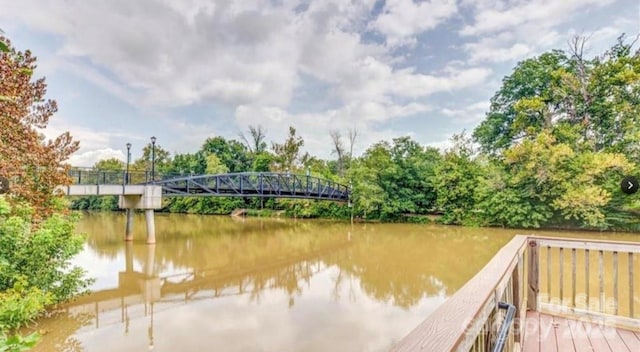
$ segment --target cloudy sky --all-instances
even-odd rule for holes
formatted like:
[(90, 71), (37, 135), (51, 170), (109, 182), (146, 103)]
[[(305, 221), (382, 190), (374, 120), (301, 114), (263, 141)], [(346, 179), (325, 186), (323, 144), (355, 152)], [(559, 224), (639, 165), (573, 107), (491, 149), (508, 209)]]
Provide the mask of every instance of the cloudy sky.
[(233, 139), (250, 125), (264, 125), (269, 141), (283, 141), (289, 125), (296, 127), (305, 140), (305, 150), (322, 157), (331, 157), (329, 130), (358, 128), (357, 154), (376, 141), (408, 134), (423, 144), (443, 147), (453, 133), (473, 130), (488, 109), (488, 101), (518, 61), (553, 48), (565, 48), (567, 40), (574, 34), (590, 35), (590, 54), (597, 54), (614, 42), (619, 34), (637, 35), (640, 30), (640, 0), (331, 0), (108, 0), (0, 0), (0, 26), (18, 49), (31, 49), (39, 59), (38, 76), (46, 76), (49, 88), (47, 97), (56, 99), (60, 107), (47, 132), (50, 136), (68, 129), (81, 143), (81, 149), (70, 161), (76, 166), (89, 166), (104, 156), (125, 159), (125, 143), (133, 143), (133, 158), (139, 156), (139, 149), (155, 134), (160, 145), (173, 153), (195, 152), (206, 138), (218, 135)]

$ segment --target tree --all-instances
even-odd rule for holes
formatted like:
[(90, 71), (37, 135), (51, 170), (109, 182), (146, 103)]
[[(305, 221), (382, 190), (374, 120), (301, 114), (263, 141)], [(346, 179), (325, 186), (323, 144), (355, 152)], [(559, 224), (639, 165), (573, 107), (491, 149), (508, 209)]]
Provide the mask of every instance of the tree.
[(330, 130), (330, 134), (334, 147), (333, 153), (337, 154), (338, 160), (337, 158), (338, 166), (338, 175), (342, 177), (344, 174), (345, 150), (344, 145), (342, 141), (342, 137), (339, 130), (332, 129), (334, 130)]
[(286, 140), (282, 144), (272, 143), (272, 148), (276, 157), (276, 169), (280, 171), (288, 170), (292, 171), (297, 167), (300, 160), (300, 150), (303, 145), (304, 147), (304, 141), (302, 137), (296, 135), (296, 129), (290, 125), (289, 130), (289, 134)]
[(185, 154), (176, 154), (172, 160), (171, 164), (168, 166), (167, 171), (168, 173), (179, 174), (204, 174), (206, 170), (207, 164), (207, 160), (204, 152), (200, 151), (192, 154), (191, 153)]
[(57, 109), (55, 101), (44, 99), (46, 88), (44, 78), (32, 81), (36, 60), (29, 51), (19, 52), (12, 48), (8, 39), (0, 37), (0, 102), (0, 175), (13, 181), (9, 195), (0, 197), (0, 349), (14, 351), (33, 346), (38, 338), (36, 333), (24, 338), (17, 336), (7, 336), (7, 332), (14, 331), (44, 312), (46, 306), (64, 301), (87, 288), (91, 281), (83, 278), (85, 271), (71, 264), (70, 259), (82, 250), (84, 238), (74, 232), (74, 218), (62, 214), (63, 202), (54, 193), (54, 187), (70, 183), (67, 173), (69, 165), (63, 164), (78, 147), (67, 131), (53, 140), (45, 140), (38, 131), (47, 127), (49, 120)]
[(385, 200), (385, 195), (384, 191), (380, 186), (378, 182), (377, 175), (367, 166), (365, 162), (357, 161), (349, 170), (348, 175), (352, 185), (351, 192), (351, 198), (354, 208), (354, 213), (362, 215), (364, 219), (368, 219), (371, 215), (375, 215), (382, 206)]
[(587, 38), (575, 36), (569, 43), (568, 52), (555, 50), (524, 61), (518, 64), (511, 75), (504, 78), (502, 88), (492, 97), (490, 110), (486, 118), (474, 132), (474, 138), (486, 152), (496, 155), (527, 138), (532, 139), (544, 130), (550, 130), (559, 143), (568, 143), (581, 150), (623, 152), (633, 156), (639, 151), (640, 137), (640, 54), (631, 52), (634, 42), (628, 44), (623, 34), (612, 47), (602, 55), (591, 59), (584, 58), (584, 48)]
[(207, 138), (201, 150), (207, 155), (213, 154), (217, 156), (220, 160), (229, 170), (229, 172), (243, 172), (249, 170), (251, 166), (250, 159), (245, 145), (235, 140), (227, 140), (222, 137), (218, 136), (213, 138)]
[(78, 149), (78, 142), (74, 141), (68, 132), (64, 133), (52, 140), (42, 140), (39, 131), (47, 127), (49, 120), (57, 110), (56, 101), (45, 99), (46, 86), (44, 78), (33, 79), (36, 59), (29, 51), (19, 52), (12, 48), (9, 40), (0, 36), (0, 41), (6, 44), (8, 51), (0, 53), (0, 116), (0, 175), (12, 180), (10, 200), (15, 204), (25, 201), (35, 207), (35, 218), (52, 214), (52, 206), (55, 201), (54, 190), (56, 186), (69, 184), (70, 180), (67, 175), (69, 165), (65, 164), (70, 155)]
[(100, 170), (113, 170), (113, 171), (117, 170), (121, 170), (125, 169), (126, 166), (124, 162), (116, 158), (111, 158), (107, 159), (104, 159), (99, 161), (95, 163), (94, 168)]
[(473, 211), (476, 203), (474, 195), (475, 191), (476, 180), (482, 176), (482, 169), (477, 160), (473, 159), (474, 151), (471, 141), (463, 134), (454, 135), (452, 139), (454, 146), (445, 152), (442, 161), (435, 167), (434, 174), (432, 178), (433, 186), (437, 195), (437, 206), (443, 213), (442, 222), (446, 224), (469, 224), (474, 222), (473, 215)]
[(227, 166), (223, 164), (219, 158), (214, 154), (211, 154), (207, 156), (207, 164), (206, 173), (209, 174), (223, 174), (229, 172)]
[[(620, 192), (617, 184), (624, 173), (629, 173), (638, 167), (632, 163), (640, 161), (640, 52), (633, 53), (632, 46), (622, 34), (613, 46), (602, 55), (589, 59), (583, 54), (587, 38), (575, 37), (570, 40), (568, 52), (556, 50), (519, 63), (493, 98), (490, 112), (474, 133), (475, 140), (493, 156), (483, 168), (484, 175), (478, 179), (473, 210), (483, 224), (507, 226), (531, 227), (567, 225), (604, 229), (636, 226), (637, 222), (629, 215), (637, 206)], [(452, 199), (443, 199), (441, 204), (450, 204)]]
[(156, 162), (155, 163), (155, 169), (156, 173), (161, 172), (166, 172), (170, 166), (171, 162), (170, 153), (164, 149), (158, 144), (153, 145), (152, 143), (149, 143), (143, 147), (142, 152), (142, 156), (134, 162), (132, 170), (143, 171), (152, 171), (152, 161)]
[(243, 133), (240, 133), (240, 137), (245, 143), (250, 152), (254, 154), (258, 154), (266, 151), (267, 145), (265, 141), (266, 135), (266, 131), (261, 125), (255, 126), (250, 125), (248, 128), (251, 139), (250, 141)]
[(353, 128), (348, 129), (349, 149), (349, 161), (350, 163), (353, 159), (353, 150), (358, 133), (357, 129), (355, 127)]
[(253, 159), (252, 167), (252, 171), (257, 172), (266, 172), (270, 171), (270, 166), (274, 160), (274, 156), (270, 153), (266, 152), (262, 152), (255, 155)]
[(496, 153), (507, 148), (517, 141), (532, 135), (551, 125), (554, 114), (559, 113), (559, 99), (554, 93), (560, 83), (560, 70), (569, 68), (567, 64), (568, 60), (563, 51), (555, 51), (545, 53), (535, 58), (525, 60), (517, 65), (512, 74), (504, 78), (501, 89), (495, 94), (491, 100), (490, 110), (486, 118), (476, 129), (473, 135), (475, 139), (486, 152)]
[(594, 60), (591, 69), (587, 89), (590, 98), (588, 108), (590, 120), (589, 128), (592, 132), (590, 136), (595, 142), (592, 149), (596, 151), (619, 152), (624, 153), (636, 162), (640, 162), (640, 51), (632, 52), (632, 45), (636, 42), (627, 43), (624, 35), (621, 35), (613, 46), (602, 55)]

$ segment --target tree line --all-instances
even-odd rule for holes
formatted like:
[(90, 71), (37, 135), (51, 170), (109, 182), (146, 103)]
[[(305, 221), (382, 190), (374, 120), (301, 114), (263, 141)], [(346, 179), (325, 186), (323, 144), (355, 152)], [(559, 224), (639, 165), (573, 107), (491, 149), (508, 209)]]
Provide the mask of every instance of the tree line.
[[(260, 126), (249, 126), (248, 131), (237, 139), (227, 139), (218, 136), (206, 139), (198, 152), (173, 155), (156, 145), (156, 170), (167, 173), (196, 174), (253, 171), (286, 171), (304, 173), (308, 170), (314, 175), (350, 185), (352, 206), (308, 200), (260, 200), (236, 198), (176, 198), (166, 200), (165, 211), (210, 214), (228, 214), (236, 208), (267, 209), (262, 212), (281, 211), (300, 217), (354, 217), (370, 221), (429, 221), (423, 215), (436, 214), (440, 223), (449, 224), (532, 228), (543, 227), (571, 227), (633, 230), (638, 228), (638, 197), (624, 195), (618, 188), (623, 175), (637, 173), (640, 156), (640, 54), (634, 47), (635, 41), (622, 36), (602, 54), (589, 58), (585, 55), (586, 38), (574, 37), (566, 50), (553, 50), (519, 62), (494, 95), (485, 118), (471, 134), (463, 133), (453, 136), (450, 148), (444, 151), (421, 145), (410, 137), (402, 137), (373, 144), (360, 156), (353, 157), (353, 146), (357, 142), (358, 130), (330, 131), (333, 158), (326, 160), (301, 152), (305, 141), (292, 126), (285, 141), (266, 144), (267, 131)], [(74, 209), (116, 209), (115, 199), (93, 198), (76, 199), (73, 204)], [(132, 170), (149, 170), (151, 145), (146, 145), (141, 158), (134, 162)], [(98, 162), (94, 167), (102, 169), (124, 169), (123, 161), (111, 159)]]

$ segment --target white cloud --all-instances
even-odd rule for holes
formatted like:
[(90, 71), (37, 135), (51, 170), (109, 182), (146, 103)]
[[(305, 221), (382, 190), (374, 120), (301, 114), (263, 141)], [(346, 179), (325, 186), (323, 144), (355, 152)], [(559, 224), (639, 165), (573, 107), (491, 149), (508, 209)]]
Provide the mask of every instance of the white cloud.
[(379, 32), (385, 36), (388, 44), (392, 46), (396, 45), (400, 45), (413, 42), (412, 37), (420, 33), (434, 28), (457, 13), (457, 6), (455, 0), (431, 0), (418, 2), (411, 0), (387, 0), (383, 11), (373, 23), (369, 26), (373, 29)]
[(483, 62), (514, 62), (550, 49), (565, 46), (570, 33), (559, 34), (559, 27), (571, 22), (578, 14), (611, 4), (614, 0), (568, 0), (564, 1), (542, 0), (529, 0), (513, 2), (503, 1), (496, 2), (485, 0), (464, 0), (462, 6), (473, 10), (472, 21), (460, 29), (460, 35), (476, 39), (466, 43), (462, 46), (469, 56), (469, 63), (476, 64)]
[[(459, 105), (469, 97), (479, 99), (499, 87), (500, 66), (492, 64), (515, 61), (565, 44), (568, 32), (585, 25), (572, 19), (590, 10), (600, 11), (613, 1), (577, 0), (558, 1), (542, 0), (388, 0), (383, 4), (375, 0), (352, 1), (260, 0), (227, 1), (207, 0), (150, 0), (101, 2), (73, 0), (0, 0), (0, 20), (13, 30), (22, 31), (21, 39), (46, 40), (45, 55), (37, 54), (48, 78), (60, 80), (49, 86), (56, 90), (70, 73), (124, 102), (116, 110), (120, 120), (113, 122), (114, 130), (94, 130), (91, 111), (65, 108), (74, 103), (69, 92), (55, 91), (63, 113), (73, 112), (75, 120), (59, 126), (58, 131), (68, 130), (82, 142), (81, 154), (106, 150), (136, 139), (117, 130), (123, 119), (133, 132), (162, 137), (163, 147), (172, 152), (188, 152), (199, 148), (205, 138), (217, 135), (234, 138), (249, 124), (267, 126), (270, 140), (282, 140), (289, 125), (295, 126), (305, 138), (309, 152), (328, 157), (329, 129), (359, 127), (363, 141), (385, 139), (413, 132), (408, 117), (433, 119), (439, 130), (452, 130), (451, 121), (461, 124), (475, 124), (477, 114)], [(612, 23), (593, 32), (593, 39), (609, 40), (619, 28), (637, 27), (637, 23)], [(433, 99), (433, 94), (446, 92), (452, 103)], [(429, 131), (415, 134), (424, 138), (442, 138)], [(110, 116), (110, 111), (100, 111), (100, 116)]]
[(477, 42), (465, 44), (465, 48), (469, 53), (469, 59), (471, 63), (484, 62), (500, 62), (516, 60), (531, 54), (533, 48), (526, 44), (520, 43), (515, 43), (511, 46), (503, 47), (504, 43), (491, 37), (485, 37)]
[(513, 2), (507, 4), (503, 1), (501, 6), (496, 7), (491, 1), (479, 1), (474, 4), (476, 8), (475, 19), (474, 23), (463, 27), (461, 31), (462, 35), (478, 35), (489, 34), (508, 30), (512, 30), (521, 26), (535, 24), (535, 27), (539, 30), (552, 27), (560, 23), (566, 22), (569, 18), (582, 8), (589, 6), (604, 6), (616, 0), (565, 0), (561, 1), (549, 0), (530, 0)]
[(124, 161), (126, 161), (125, 153), (121, 150), (116, 150), (109, 148), (100, 149), (83, 152), (72, 155), (68, 162), (70, 164), (74, 166), (89, 167), (93, 166), (96, 162), (102, 160), (106, 159), (115, 158)]
[(124, 139), (139, 145), (140, 137), (128, 132), (115, 130), (116, 131), (97, 131), (89, 127), (71, 123), (63, 115), (56, 115), (47, 127), (40, 132), (48, 139), (54, 139), (61, 134), (68, 131), (74, 140), (80, 142), (79, 149), (76, 153), (71, 156), (67, 162), (74, 166), (92, 166), (99, 160), (111, 158), (117, 158), (126, 162), (125, 147), (123, 143), (122, 149), (114, 149), (112, 146), (114, 142)]
[(463, 123), (477, 123), (485, 117), (485, 113), (489, 111), (490, 105), (489, 101), (481, 101), (461, 107), (455, 108), (445, 108), (441, 109), (441, 113), (454, 119), (458, 122)]

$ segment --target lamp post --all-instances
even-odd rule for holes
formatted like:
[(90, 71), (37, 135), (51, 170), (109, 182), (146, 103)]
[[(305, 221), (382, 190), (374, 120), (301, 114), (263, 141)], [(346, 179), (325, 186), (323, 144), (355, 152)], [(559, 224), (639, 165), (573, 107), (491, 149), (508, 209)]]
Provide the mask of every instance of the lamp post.
[(127, 150), (127, 160), (126, 167), (125, 180), (125, 184), (129, 184), (129, 168), (131, 156), (130, 151), (132, 145), (130, 144), (132, 143), (128, 143), (126, 144)]
[(152, 147), (152, 168), (151, 172), (152, 176), (152, 181), (155, 181), (155, 145), (157, 138), (154, 136), (151, 137)]

